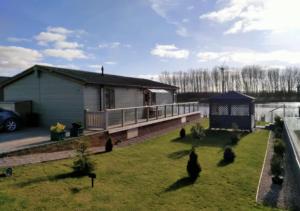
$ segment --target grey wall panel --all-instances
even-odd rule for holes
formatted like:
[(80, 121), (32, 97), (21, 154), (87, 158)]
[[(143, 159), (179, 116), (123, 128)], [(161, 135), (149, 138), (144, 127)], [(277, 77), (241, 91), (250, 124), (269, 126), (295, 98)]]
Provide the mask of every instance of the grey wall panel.
[(40, 96), (41, 102), (40, 111), (42, 114), (42, 120), (44, 124), (48, 126), (57, 123), (55, 122), (60, 122), (70, 127), (72, 122), (84, 121), (83, 93), (83, 86), (79, 84), (74, 82), (52, 74), (46, 73), (42, 73), (40, 79)]
[(158, 105), (165, 104), (169, 104), (173, 103), (173, 93), (171, 92), (167, 92), (169, 93), (156, 93), (156, 104)]
[(84, 108), (89, 110), (90, 111), (99, 111), (100, 109), (100, 87), (98, 86), (85, 86), (83, 89), (84, 107)]
[(36, 74), (33, 73), (5, 87), (4, 88), (4, 100), (7, 101), (31, 100), (33, 103), (33, 111), (35, 112), (39, 112), (40, 98), (39, 92), (40, 88), (39, 78), (38, 78)]
[(115, 107), (117, 108), (132, 107), (143, 106), (143, 91), (142, 89), (128, 88), (114, 88), (115, 92)]

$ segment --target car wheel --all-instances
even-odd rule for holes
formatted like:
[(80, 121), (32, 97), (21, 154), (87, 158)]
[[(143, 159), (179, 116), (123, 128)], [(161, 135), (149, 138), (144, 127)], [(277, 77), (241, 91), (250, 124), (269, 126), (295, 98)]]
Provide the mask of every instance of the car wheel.
[(8, 119), (5, 123), (4, 126), (6, 131), (11, 132), (13, 132), (17, 130), (18, 126), (18, 124), (16, 120), (12, 119)]

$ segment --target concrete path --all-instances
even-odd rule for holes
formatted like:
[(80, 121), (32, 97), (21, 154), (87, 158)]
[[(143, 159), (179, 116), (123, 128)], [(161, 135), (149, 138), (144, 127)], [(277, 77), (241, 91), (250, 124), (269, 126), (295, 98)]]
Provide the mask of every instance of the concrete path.
[(50, 138), (49, 130), (48, 130), (44, 128), (25, 128), (11, 133), (4, 132), (0, 132), (0, 154), (2, 153), (20, 149), (29, 147), (33, 145), (49, 142)]

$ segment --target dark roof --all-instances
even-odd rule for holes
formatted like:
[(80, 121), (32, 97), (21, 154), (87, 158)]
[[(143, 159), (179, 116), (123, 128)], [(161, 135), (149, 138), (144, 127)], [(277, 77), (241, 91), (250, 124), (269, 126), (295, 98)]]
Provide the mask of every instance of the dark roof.
[(79, 83), (88, 84), (105, 85), (123, 87), (131, 87), (148, 88), (169, 89), (173, 90), (178, 88), (177, 87), (162, 83), (146, 79), (130, 77), (121, 76), (106, 74), (102, 75), (101, 73), (90, 72), (86, 71), (70, 69), (54, 67), (48, 66), (36, 65), (15, 76), (2, 85), (5, 86), (29, 74), (35, 70), (45, 71), (57, 74), (79, 82)]
[(242, 93), (235, 91), (230, 91), (225, 93), (224, 93), (210, 97), (209, 100), (239, 100), (249, 101), (253, 101), (255, 98), (252, 97)]
[(0, 76), (0, 84), (9, 79), (9, 77), (6, 77)]

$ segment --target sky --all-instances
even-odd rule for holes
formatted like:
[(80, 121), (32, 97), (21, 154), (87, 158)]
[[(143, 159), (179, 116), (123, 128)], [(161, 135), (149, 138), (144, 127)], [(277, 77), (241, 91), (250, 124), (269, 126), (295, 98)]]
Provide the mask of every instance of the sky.
[(104, 66), (105, 73), (151, 78), (155, 79), (163, 71), (172, 71), (187, 70), (197, 68), (209, 68), (224, 64), (235, 67), (254, 64), (273, 67), (300, 66), (300, 23), (300, 0), (130, 0), (53, 0), (49, 1), (31, 0), (0, 0), (0, 76), (12, 76), (36, 64), (40, 64), (92, 71), (100, 71), (100, 66)]

